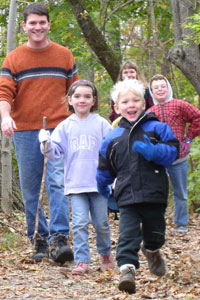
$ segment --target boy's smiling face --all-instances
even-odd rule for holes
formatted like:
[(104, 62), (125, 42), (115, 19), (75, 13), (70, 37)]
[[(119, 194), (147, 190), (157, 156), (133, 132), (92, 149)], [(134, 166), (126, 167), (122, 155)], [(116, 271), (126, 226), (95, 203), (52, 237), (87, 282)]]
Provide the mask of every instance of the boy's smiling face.
[(168, 96), (168, 91), (167, 82), (164, 80), (155, 80), (154, 81), (153, 80), (151, 84), (151, 88), (154, 98), (160, 103), (164, 103)]
[(128, 90), (129, 91), (124, 91), (120, 93), (119, 93), (117, 101), (115, 105), (115, 109), (116, 113), (121, 114), (121, 116), (125, 117), (128, 121), (133, 122), (135, 122), (141, 114), (145, 109), (145, 101), (142, 99), (132, 91)]

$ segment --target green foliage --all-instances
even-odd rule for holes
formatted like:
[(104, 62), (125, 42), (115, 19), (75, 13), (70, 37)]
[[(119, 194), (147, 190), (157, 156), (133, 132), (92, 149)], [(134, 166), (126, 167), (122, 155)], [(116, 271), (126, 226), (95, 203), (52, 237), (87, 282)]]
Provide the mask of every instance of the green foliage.
[[(103, 117), (108, 119), (109, 114), (110, 116), (111, 108), (111, 103), (110, 90), (113, 85), (113, 83), (111, 79), (107, 76), (107, 79), (104, 73), (100, 76), (100, 73), (96, 82), (96, 86), (99, 93), (99, 112)], [(101, 76), (102, 76), (103, 79), (101, 81)]]
[[(148, 1), (136, 0), (124, 6), (124, 0), (115, 1), (115, 0), (106, 1), (94, 0), (84, 0), (84, 4), (90, 16), (101, 31), (107, 41), (117, 54), (120, 50), (120, 60), (134, 59), (149, 81), (151, 75), (152, 39), (149, 4)], [(100, 112), (106, 116), (109, 111), (108, 107), (110, 88), (113, 84), (107, 73), (99, 62), (96, 56), (87, 44), (83, 35), (67, 1), (61, 0), (56, 1), (49, 0), (45, 0), (50, 12), (51, 30), (49, 34), (49, 38), (71, 49), (76, 61), (80, 77), (95, 81), (95, 83), (98, 87), (101, 98), (101, 105)], [(166, 55), (167, 51), (171, 46), (173, 42), (173, 27), (171, 6), (169, 5), (169, 1), (164, 0), (154, 1), (154, 12), (156, 20), (156, 33), (159, 42), (157, 46), (157, 72), (160, 74), (163, 62), (163, 59)], [(193, 87), (187, 79), (183, 76), (181, 72), (175, 69), (175, 79), (170, 82), (176, 81), (173, 86), (174, 92), (180, 98), (186, 97), (190, 103), (196, 94)], [(0, 6), (3, 12), (0, 16), (0, 24), (1, 28), (0, 35), (3, 41), (6, 41), (6, 31), (9, 9), (9, 0), (2, 0)], [(23, 2), (18, 2), (18, 14), (16, 36), (16, 46), (25, 42), (26, 36), (21, 29), (21, 25), (23, 12), (23, 7), (28, 4)], [(196, 27), (196, 33), (199, 29), (199, 14), (195, 14), (189, 25)], [(0, 56), (0, 63), (1, 65), (6, 53), (6, 42), (2, 42)], [(33, 0), (29, 0), (28, 3), (35, 2)]]
[(5, 229), (1, 234), (0, 249), (8, 250), (12, 248), (16, 248), (21, 246), (21, 239), (19, 235), (20, 234), (17, 234), (8, 230), (9, 229)]
[(19, 178), (18, 169), (17, 161), (15, 151), (13, 144), (12, 145), (12, 150), (11, 148), (12, 154), (12, 162), (15, 173), (17, 178)]
[(200, 197), (199, 199), (200, 191), (200, 159), (199, 161), (200, 153), (200, 146), (199, 148), (200, 142), (200, 138), (198, 137), (193, 141), (190, 153), (190, 157), (188, 161), (189, 163), (188, 183), (188, 203), (190, 211), (200, 211)]
[(74, 43), (75, 42), (76, 42), (80, 39), (81, 33), (78, 31), (76, 26), (74, 26), (75, 20), (73, 15), (66, 1), (58, 5), (54, 4), (51, 4), (49, 8), (50, 14), (51, 26), (51, 30), (49, 34), (50, 39), (54, 40), (55, 42), (59, 43), (64, 46), (66, 46), (73, 49)]
[(168, 1), (159, 1), (157, 5), (155, 6), (154, 11), (155, 16), (157, 25), (157, 31), (158, 37), (160, 41), (165, 41), (169, 40), (168, 46), (169, 44), (170, 46), (170, 41), (173, 37), (172, 20), (172, 13), (171, 8)]
[(191, 40), (198, 45), (200, 44), (200, 11), (198, 14), (194, 14), (194, 15), (188, 18), (188, 22), (185, 24), (183, 24), (183, 27), (192, 30), (192, 33), (187, 36), (189, 40)]
[(194, 105), (199, 108), (198, 106), (198, 102), (197, 104), (194, 99), (197, 94), (193, 86), (189, 80), (185, 77), (179, 69), (174, 67), (173, 75), (171, 76), (169, 73), (168, 79), (169, 79), (172, 86), (173, 92), (174, 97), (180, 99), (185, 99), (190, 103), (193, 105)]

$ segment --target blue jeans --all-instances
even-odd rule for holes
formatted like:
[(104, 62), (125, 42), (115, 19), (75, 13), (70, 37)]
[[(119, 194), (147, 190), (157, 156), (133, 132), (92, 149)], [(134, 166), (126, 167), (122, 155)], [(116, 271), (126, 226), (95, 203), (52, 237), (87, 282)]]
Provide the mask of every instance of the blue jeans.
[[(27, 235), (32, 242), (35, 226), (35, 220), (39, 197), (43, 168), (44, 158), (41, 152), (38, 137), (39, 130), (33, 130), (31, 131), (20, 131), (14, 133), (13, 141), (18, 164), (20, 184), (25, 210), (27, 226)], [(68, 199), (64, 194), (64, 158), (56, 162), (48, 160), (46, 178), (46, 187), (49, 199), (49, 211), (50, 217), (49, 226), (48, 226), (44, 210), (42, 205), (40, 212), (38, 232), (41, 236), (48, 238), (50, 240), (51, 236), (61, 233), (68, 237), (69, 233), (69, 203)]]
[(187, 160), (185, 160), (181, 162), (171, 166), (167, 168), (169, 174), (173, 189), (174, 203), (174, 223), (178, 226), (183, 226), (187, 225), (188, 221), (188, 215), (187, 194), (187, 184), (188, 168), (188, 164)]
[(100, 255), (109, 255), (111, 251), (111, 245), (109, 223), (107, 217), (108, 208), (107, 199), (103, 197), (103, 196), (96, 192), (92, 192), (88, 193), (72, 194), (71, 196), (72, 216), (73, 241), (74, 243), (74, 255), (76, 263), (80, 262), (89, 263), (90, 261), (90, 252), (88, 240), (89, 233), (88, 235), (89, 212), (90, 212), (92, 220), (93, 225), (95, 229), (96, 237), (96, 242), (97, 250)]

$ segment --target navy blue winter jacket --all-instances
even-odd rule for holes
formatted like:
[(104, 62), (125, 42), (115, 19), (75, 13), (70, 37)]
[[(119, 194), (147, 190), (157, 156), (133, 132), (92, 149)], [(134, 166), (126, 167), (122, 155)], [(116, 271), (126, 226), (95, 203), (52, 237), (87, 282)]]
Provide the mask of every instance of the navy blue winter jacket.
[[(143, 113), (134, 124), (130, 123), (127, 119), (123, 118), (120, 121), (118, 127), (109, 132), (103, 140), (100, 150), (99, 157), (99, 166), (98, 166), (96, 179), (98, 184), (105, 186), (112, 184), (117, 177), (114, 193), (114, 196), (119, 207), (139, 203), (162, 203), (167, 204), (168, 192), (168, 178), (165, 168), (172, 164), (172, 162), (178, 157), (179, 143), (168, 124), (159, 122), (154, 113)], [(144, 141), (144, 133), (149, 137), (150, 141), (158, 147), (157, 155), (155, 161), (148, 161), (140, 154), (133, 151), (132, 146), (135, 141)]]

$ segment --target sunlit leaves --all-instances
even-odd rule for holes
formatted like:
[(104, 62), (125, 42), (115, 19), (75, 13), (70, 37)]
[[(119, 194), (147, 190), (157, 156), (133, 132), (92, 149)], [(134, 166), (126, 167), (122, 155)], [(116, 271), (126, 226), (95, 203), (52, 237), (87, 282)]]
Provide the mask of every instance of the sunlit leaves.
[(193, 41), (198, 45), (200, 44), (200, 13), (196, 14), (194, 14), (194, 15), (188, 18), (188, 22), (185, 24), (183, 24), (184, 29), (185, 28), (189, 28), (192, 31), (190, 35), (188, 35), (188, 40), (192, 40)]

